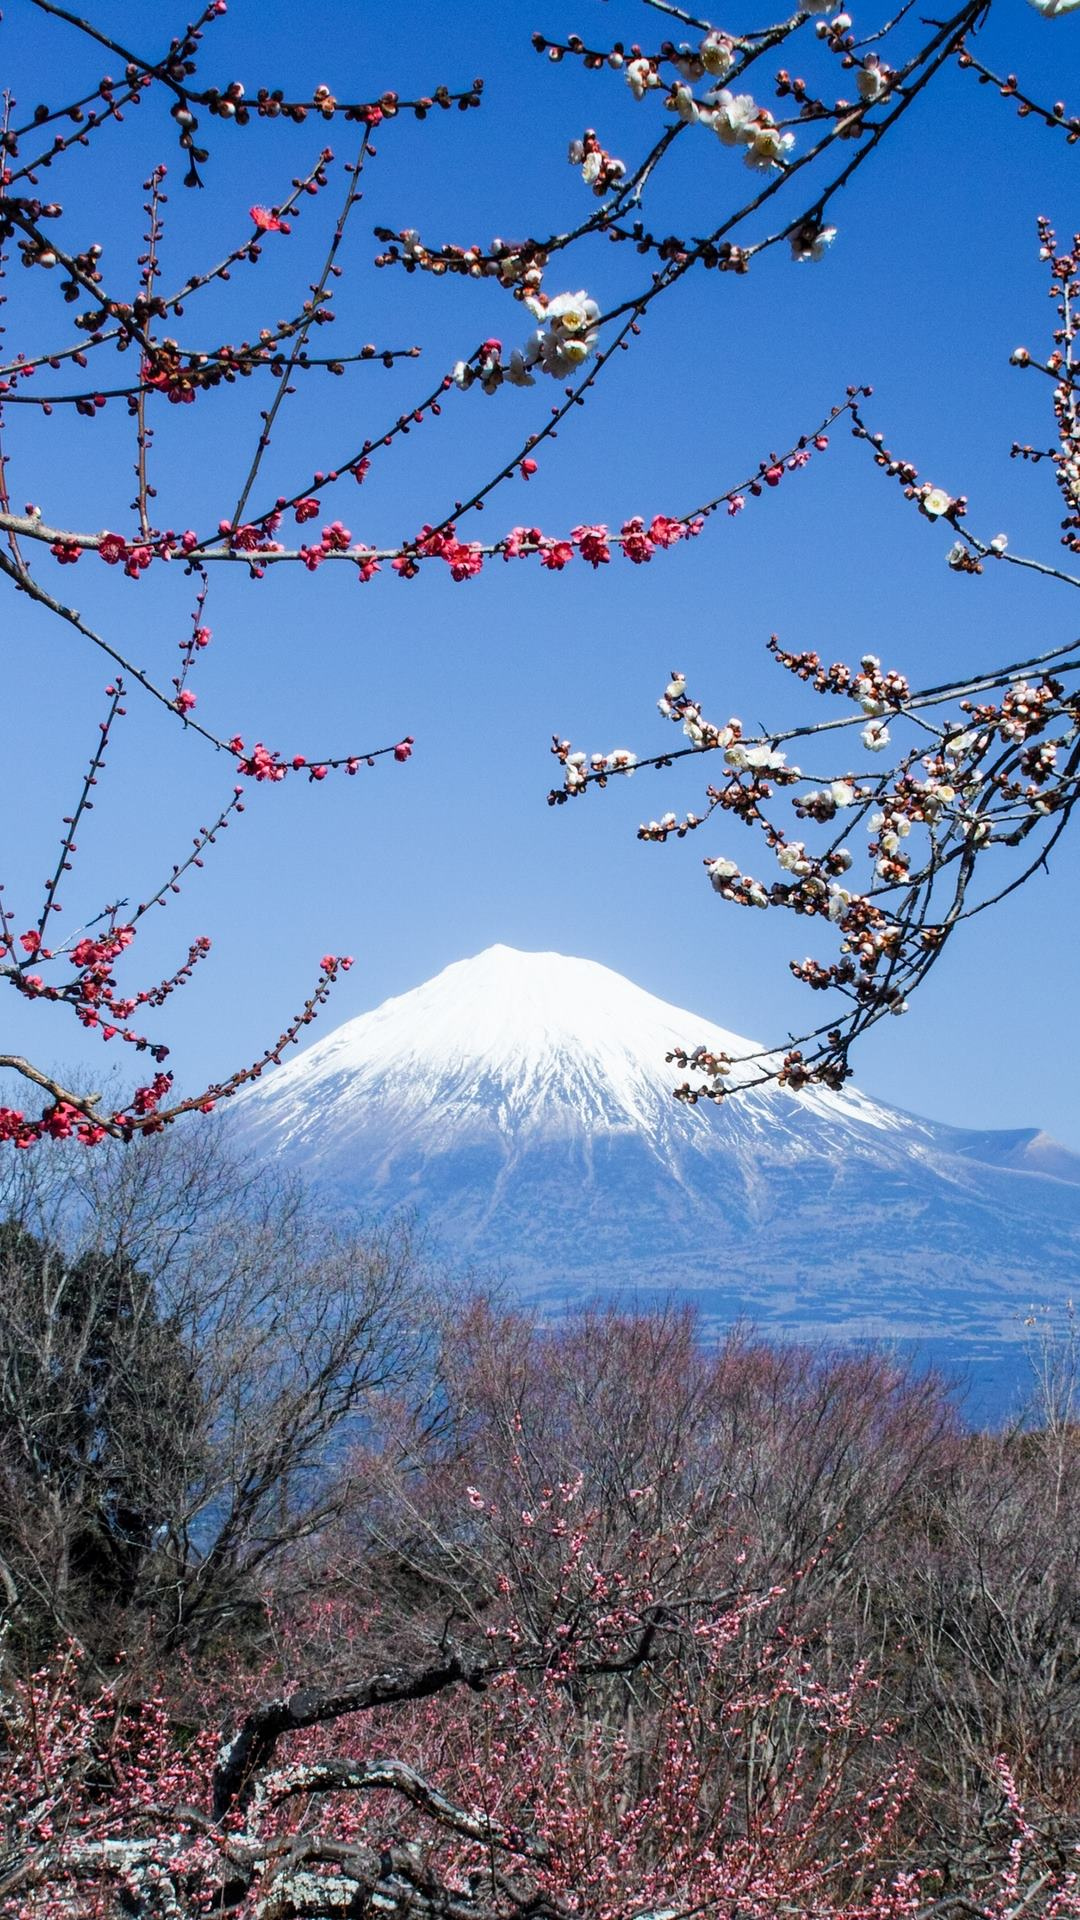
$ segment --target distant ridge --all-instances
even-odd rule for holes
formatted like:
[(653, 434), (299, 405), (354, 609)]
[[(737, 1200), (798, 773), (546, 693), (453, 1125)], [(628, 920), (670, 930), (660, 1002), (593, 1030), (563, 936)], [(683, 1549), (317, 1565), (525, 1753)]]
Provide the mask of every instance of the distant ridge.
[(683, 1073), (663, 1059), (670, 1047), (704, 1044), (738, 1058), (761, 1053), (756, 1044), (657, 998), (597, 962), (495, 946), (345, 1024), (241, 1095), (232, 1111), (246, 1140), (367, 1210), (410, 1206), (432, 1225), (447, 1252), (496, 1267), (530, 1298), (557, 1303), (615, 1285), (642, 1295), (676, 1288), (695, 1296), (709, 1321), (749, 1317), (763, 1329), (807, 1338), (894, 1338), (1003, 1382), (1015, 1375), (1030, 1306), (1054, 1306), (1075, 1288), (1080, 1264), (1080, 1159), (1036, 1129), (993, 1132), (950, 1128), (877, 1103), (857, 1092), (749, 1087), (729, 1102), (688, 1107), (671, 1097)]

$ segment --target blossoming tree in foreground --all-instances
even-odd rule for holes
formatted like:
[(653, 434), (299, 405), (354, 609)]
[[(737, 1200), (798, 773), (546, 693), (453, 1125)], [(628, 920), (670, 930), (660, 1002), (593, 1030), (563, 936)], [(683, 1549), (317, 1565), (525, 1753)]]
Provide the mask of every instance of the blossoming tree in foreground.
[[(886, 451), (852, 390), (818, 423), (793, 423), (791, 445), (688, 514), (658, 511), (640, 474), (641, 508), (612, 533), (605, 525), (513, 526), (477, 539), (473, 518), (507, 483), (536, 471), (536, 455), (635, 339), (643, 318), (690, 274), (746, 274), (765, 251), (785, 248), (800, 271), (828, 255), (838, 197), (857, 173), (877, 165), (892, 133), (945, 68), (958, 64), (1065, 145), (1080, 141), (1080, 120), (988, 68), (977, 55), (984, 0), (928, 24), (909, 13), (864, 23), (817, 0), (767, 28), (740, 34), (657, 0), (643, 0), (641, 44), (533, 37), (540, 58), (578, 64), (637, 104), (642, 132), (638, 153), (621, 159), (588, 127), (569, 146), (590, 206), (574, 227), (478, 247), (377, 228), (379, 269), (488, 283), (506, 299), (508, 341), (448, 342), (445, 360), (322, 466), (290, 468), (270, 452), (275, 428), (317, 369), (343, 379), (370, 366), (410, 375), (418, 348), (349, 339), (321, 352), (375, 134), (390, 147), (435, 113), (481, 106), (481, 80), (344, 101), (325, 83), (301, 100), (254, 77), (213, 81), (213, 34), (226, 0), (213, 0), (164, 47), (143, 19), (119, 38), (51, 0), (18, 0), (15, 12), (64, 26), (79, 57), (99, 48), (110, 72), (31, 108), (7, 96), (1, 128), (0, 247), (9, 278), (0, 378), (0, 568), (8, 587), (103, 656), (110, 673), (84, 776), (75, 776), (56, 861), (35, 900), (0, 895), (0, 976), (27, 1004), (56, 1010), (151, 1059), (156, 1069), (119, 1106), (60, 1081), (22, 1053), (0, 1052), (0, 1063), (34, 1089), (34, 1107), (0, 1107), (0, 1138), (25, 1148), (43, 1137), (133, 1137), (213, 1104), (274, 1061), (315, 1015), (349, 958), (326, 954), (309, 1000), (258, 1060), (181, 1099), (147, 1020), (203, 965), (210, 942), (199, 933), (163, 980), (122, 984), (149, 910), (172, 899), (243, 810), (251, 788), (353, 775), (383, 759), (409, 760), (411, 736), (362, 741), (347, 755), (275, 747), (204, 715), (197, 692), (211, 579), (225, 567), (270, 591), (281, 569), (349, 568), (363, 586), (389, 571), (405, 582), (432, 566), (465, 583), (494, 559), (532, 562), (541, 574), (621, 558), (640, 565), (773, 489), (826, 450), (831, 430), (848, 423), (918, 511), (955, 527), (954, 566), (1032, 565), (966, 528), (964, 507)], [(748, 873), (726, 844), (709, 851), (708, 878), (726, 898), (756, 906), (780, 905), (837, 927), (841, 959), (798, 962), (799, 977), (844, 996), (844, 1013), (761, 1071), (793, 1085), (843, 1079), (851, 1039), (882, 1012), (898, 1012), (961, 919), (991, 902), (972, 888), (990, 850), (1013, 845), (1022, 863), (999, 893), (1031, 872), (1069, 820), (1077, 770), (1067, 648), (954, 685), (918, 691), (874, 658), (834, 667), (775, 643), (778, 662), (826, 695), (857, 703), (861, 757), (810, 783), (787, 761), (786, 740), (708, 721), (676, 672), (660, 705), (697, 752), (719, 752), (726, 767), (701, 813), (666, 814), (640, 831), (654, 841), (728, 814), (761, 831), (782, 875)], [(65, 214), (63, 185), (142, 104), (139, 119), (160, 111), (163, 153), (178, 140), (185, 187), (212, 189), (215, 141), (272, 136), (300, 168), (273, 205), (253, 204), (226, 252), (176, 273), (170, 268), (165, 159), (146, 178), (146, 225), (134, 274), (112, 263), (82, 214)], [(111, 737), (131, 703), (181, 729), (191, 753), (232, 763), (232, 786), (157, 884), (123, 902), (72, 898), (79, 842)], [(466, 499), (417, 503), (414, 534), (395, 545), (367, 543), (349, 524), (394, 449), (414, 428), (469, 433), (467, 410), (503, 388), (538, 388), (538, 413), (523, 433), (508, 413), (504, 453)], [(31, 434), (66, 415), (127, 423), (136, 490), (118, 525), (72, 525), (58, 466), (41, 501), (21, 500), (18, 459)], [(70, 588), (79, 571), (105, 567), (118, 595), (151, 596), (167, 571), (190, 585), (190, 621), (146, 667), (114, 631), (80, 612)], [(235, 390), (259, 391), (241, 483), (201, 518), (172, 493), (154, 452), (164, 409), (182, 410), (207, 474), (235, 444)], [(1075, 551), (1077, 450), (1072, 357), (1076, 261), (1043, 231), (1064, 311), (1052, 358), (1061, 439), (1052, 454), (1068, 506), (1066, 540)], [(695, 140), (715, 180), (710, 231), (661, 235), (650, 226), (651, 199), (671, 155)], [(188, 328), (238, 274), (273, 263), (265, 323), (238, 342), (199, 343)], [(333, 197), (322, 269), (279, 308), (288, 239), (300, 217)], [(583, 756), (558, 739), (563, 799), (632, 769), (633, 755)], [(582, 287), (587, 249), (600, 241), (632, 263), (625, 291), (604, 307)], [(688, 1098), (722, 1093), (727, 1062), (707, 1058)], [(771, 809), (781, 790), (820, 837), (796, 837)], [(869, 824), (872, 881), (861, 884), (848, 840)], [(343, 164), (320, 142), (339, 131), (350, 145)], [(836, 735), (820, 725), (799, 730), (831, 744)]]
[[(793, 1624), (783, 1588), (739, 1592), (737, 1544), (724, 1530), (702, 1537), (693, 1517), (666, 1519), (663, 1484), (629, 1489), (629, 1514), (613, 1536), (577, 1477), (547, 1485), (530, 1506), (507, 1506), (471, 1485), (458, 1511), (441, 1513), (439, 1550), (449, 1569), (472, 1570), (474, 1620), (452, 1618), (430, 1654), (373, 1669), (364, 1651), (390, 1623), (327, 1603), (304, 1620), (301, 1657), (327, 1680), (252, 1697), (251, 1681), (234, 1687), (224, 1733), (190, 1727), (164, 1692), (125, 1699), (121, 1684), (78, 1696), (77, 1650), (9, 1691), (0, 1764), (0, 1913), (53, 1920), (218, 1913), (268, 1920), (383, 1915), (451, 1920), (688, 1920), (695, 1914), (762, 1920), (797, 1914), (828, 1920), (920, 1920), (933, 1914), (1073, 1920), (1080, 1910), (1074, 1847), (1038, 1830), (1025, 1815), (1008, 1766), (998, 1766), (999, 1818), (959, 1877), (947, 1863), (914, 1864), (908, 1822), (912, 1769), (889, 1755), (876, 1687), (862, 1671), (842, 1676)], [(519, 1501), (532, 1467), (519, 1459)]]

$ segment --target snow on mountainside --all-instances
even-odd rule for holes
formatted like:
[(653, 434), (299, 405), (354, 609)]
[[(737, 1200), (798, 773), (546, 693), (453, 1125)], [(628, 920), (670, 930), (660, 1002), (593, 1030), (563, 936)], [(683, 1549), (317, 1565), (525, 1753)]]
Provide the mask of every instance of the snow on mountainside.
[(233, 1111), (245, 1139), (365, 1210), (412, 1206), (450, 1252), (493, 1267), (530, 1297), (559, 1303), (611, 1284), (644, 1295), (673, 1288), (693, 1293), (710, 1321), (743, 1316), (786, 1334), (915, 1339), (940, 1358), (1002, 1363), (1022, 1336), (1022, 1316), (1032, 1303), (1054, 1305), (1074, 1288), (1080, 1251), (1080, 1159), (1036, 1131), (978, 1132), (945, 1127), (878, 1104), (850, 1089), (838, 1094), (749, 1087), (730, 1102), (687, 1107), (671, 1097), (684, 1073), (663, 1058), (672, 1047), (704, 1044), (738, 1059), (758, 1052), (756, 1044), (654, 997), (596, 962), (494, 947), (343, 1026), (241, 1095)]
[[(301, 1139), (308, 1154), (332, 1156), (343, 1134), (372, 1125), (372, 1101), (401, 1130), (420, 1124), (434, 1150), (495, 1131), (514, 1146), (598, 1131), (642, 1134), (661, 1154), (708, 1135), (712, 1121), (705, 1108), (682, 1107), (670, 1094), (687, 1073), (664, 1061), (671, 1047), (703, 1044), (737, 1059), (761, 1052), (757, 1044), (652, 996), (597, 962), (494, 946), (472, 959), (453, 964), (428, 983), (344, 1025), (244, 1095), (246, 1106), (273, 1130), (275, 1146)], [(851, 1126), (894, 1130), (900, 1117), (854, 1093), (792, 1095), (750, 1088), (739, 1102), (739, 1130), (775, 1129), (783, 1114), (816, 1117), (823, 1125), (822, 1146), (831, 1151)], [(752, 1063), (732, 1080), (753, 1076)]]

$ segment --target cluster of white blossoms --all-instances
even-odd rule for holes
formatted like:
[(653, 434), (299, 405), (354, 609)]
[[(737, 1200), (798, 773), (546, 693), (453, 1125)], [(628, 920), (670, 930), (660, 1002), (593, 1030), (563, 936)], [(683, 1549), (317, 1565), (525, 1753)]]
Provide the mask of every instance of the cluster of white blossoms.
[(794, 146), (794, 134), (780, 131), (767, 109), (758, 106), (750, 94), (733, 94), (726, 88), (710, 90), (697, 111), (697, 119), (715, 132), (723, 145), (744, 146), (746, 163), (753, 168), (766, 169), (783, 165), (784, 155)]
[[(780, 131), (768, 109), (758, 105), (750, 94), (735, 94), (715, 84), (702, 95), (694, 95), (694, 83), (706, 76), (717, 82), (726, 78), (735, 66), (738, 43), (719, 30), (709, 31), (696, 50), (683, 44), (672, 62), (681, 79), (668, 88), (664, 104), (686, 124), (697, 124), (714, 131), (724, 145), (744, 147), (747, 166), (763, 170), (780, 167), (794, 143), (794, 134)], [(666, 85), (653, 62), (641, 55), (627, 63), (625, 75), (632, 92), (639, 101), (646, 92)], [(812, 6), (809, 11), (828, 11), (828, 0), (824, 7)]]
[[(706, 76), (714, 80), (725, 80), (733, 69), (741, 43), (719, 29), (710, 29), (696, 48), (683, 41), (672, 57), (672, 63), (683, 81), (691, 86)], [(640, 55), (628, 62), (625, 68), (625, 77), (636, 99), (642, 99), (646, 91), (661, 88), (665, 83), (652, 60)]]
[[(569, 793), (577, 792), (585, 786), (589, 777), (616, 774), (632, 775), (637, 765), (637, 756), (629, 749), (616, 749), (607, 754), (595, 753), (589, 755), (579, 750), (568, 754), (564, 761), (564, 788)], [(671, 815), (671, 824), (675, 823), (675, 816)]]
[(545, 301), (542, 296), (532, 296), (525, 302), (532, 313), (545, 324), (532, 334), (524, 350), (526, 362), (557, 378), (564, 378), (573, 373), (589, 356), (597, 344), (595, 326), (600, 314), (600, 306), (582, 290), (576, 293), (565, 293)]
[(676, 671), (667, 685), (664, 694), (656, 704), (662, 717), (682, 721), (684, 735), (695, 750), (726, 748), (741, 737), (741, 723), (734, 717), (719, 729), (704, 719), (698, 704), (686, 698), (686, 679), (683, 673)]
[(753, 169), (766, 170), (782, 167), (787, 152), (794, 146), (794, 134), (780, 130), (769, 111), (756, 103), (750, 94), (734, 94), (727, 88), (711, 89), (700, 102), (690, 97), (687, 102), (688, 89), (681, 87), (674, 90), (672, 102), (683, 119), (692, 120), (711, 129), (725, 146), (745, 148), (745, 163)]
[(929, 824), (934, 824), (940, 817), (945, 808), (957, 798), (957, 790), (951, 783), (939, 781), (919, 784), (920, 806), (924, 820)]
[(797, 877), (804, 877), (811, 874), (814, 869), (813, 861), (807, 857), (805, 844), (799, 841), (793, 841), (784, 844), (777, 849), (777, 862), (783, 870), (793, 873)]
[(881, 665), (880, 657), (867, 653), (862, 656), (860, 663), (861, 671), (853, 677), (849, 689), (851, 697), (856, 700), (864, 713), (873, 718), (880, 717), (889, 711), (889, 705), (875, 690), (879, 682)]
[(892, 863), (900, 850), (902, 840), (910, 835), (911, 821), (905, 813), (895, 810), (888, 812), (876, 812), (870, 816), (867, 830), (877, 835), (879, 854), (875, 869), (881, 878), (888, 879), (898, 877), (894, 872)]
[(474, 362), (459, 360), (453, 368), (452, 379), (462, 391), (478, 383), (485, 393), (492, 394), (505, 382), (520, 387), (535, 385), (534, 370), (562, 379), (572, 375), (593, 352), (599, 339), (595, 327), (600, 311), (598, 304), (583, 291), (566, 293), (545, 301), (540, 295), (530, 297), (525, 303), (533, 314), (547, 323), (533, 332), (522, 349), (514, 349), (504, 362), (499, 340), (485, 341)]
[[(855, 805), (862, 797), (852, 782), (845, 779), (837, 779), (821, 790), (812, 790), (799, 797), (798, 804), (801, 812), (823, 824), (831, 820), (838, 811)], [(851, 864), (849, 855), (846, 864)]]
[(738, 864), (725, 857), (718, 857), (705, 861), (706, 871), (712, 886), (717, 892), (726, 892), (734, 882), (739, 882), (739, 897), (747, 904), (760, 908), (767, 908), (769, 904), (768, 892), (760, 882), (751, 876), (742, 874)]
[(735, 772), (770, 773), (788, 772), (793, 778), (800, 776), (797, 768), (787, 769), (786, 755), (764, 743), (748, 744), (743, 741), (741, 721), (734, 716), (719, 728), (704, 719), (697, 704), (686, 698), (686, 680), (682, 672), (675, 672), (656, 706), (663, 717), (682, 721), (684, 735), (695, 750), (723, 750), (726, 764)]
[(583, 138), (573, 140), (569, 143), (568, 158), (571, 165), (580, 166), (582, 180), (600, 196), (625, 178), (626, 170), (625, 162), (605, 151), (590, 129)]
[(531, 363), (520, 349), (513, 350), (508, 361), (504, 363), (501, 357), (501, 343), (488, 340), (480, 350), (476, 364), (459, 359), (452, 370), (452, 378), (461, 391), (466, 391), (474, 384), (479, 384), (485, 393), (492, 394), (504, 383), (522, 387), (535, 385)]
[[(775, 772), (787, 770), (786, 754), (762, 744), (747, 747), (738, 740), (726, 748), (724, 757), (727, 765), (736, 771)], [(797, 777), (799, 769), (791, 768), (790, 772)]]
[(828, 887), (828, 897), (827, 914), (830, 921), (835, 924), (842, 920), (853, 901), (861, 899), (863, 897), (837, 883), (833, 882)]

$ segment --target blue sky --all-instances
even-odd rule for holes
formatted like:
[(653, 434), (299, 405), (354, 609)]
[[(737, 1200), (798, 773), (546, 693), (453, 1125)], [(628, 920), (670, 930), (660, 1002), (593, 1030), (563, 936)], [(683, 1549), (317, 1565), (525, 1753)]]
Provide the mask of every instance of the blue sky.
[[(534, 565), (497, 563), (459, 586), (439, 567), (406, 584), (387, 571), (363, 588), (344, 567), (251, 583), (219, 567), (206, 612), (215, 637), (193, 681), (207, 725), (291, 752), (338, 754), (414, 735), (415, 757), (346, 779), (258, 788), (204, 870), (148, 931), (126, 981), (149, 985), (206, 932), (215, 946), (197, 980), (156, 1018), (185, 1089), (254, 1057), (303, 998), (324, 950), (357, 956), (316, 1033), (496, 941), (592, 957), (735, 1030), (774, 1042), (821, 1012), (786, 969), (808, 949), (803, 924), (722, 905), (703, 880), (702, 855), (743, 851), (733, 826), (658, 848), (635, 842), (639, 820), (698, 803), (707, 774), (692, 762), (548, 809), (553, 730), (586, 748), (656, 752), (671, 743), (654, 707), (671, 667), (682, 667), (711, 717), (793, 724), (818, 709), (767, 660), (766, 638), (852, 660), (869, 647), (918, 682), (1070, 634), (1067, 589), (999, 567), (971, 580), (946, 569), (950, 533), (909, 512), (842, 432), (803, 475), (648, 565), (542, 574)], [(747, 276), (699, 275), (653, 307), (641, 337), (540, 454), (537, 475), (507, 484), (461, 534), (491, 538), (520, 521), (560, 533), (579, 522), (687, 511), (817, 424), (851, 380), (874, 384), (870, 413), (892, 447), (950, 493), (967, 492), (976, 530), (1053, 558), (1060, 514), (1049, 472), (1008, 461), (1012, 440), (1049, 444), (1049, 382), (1007, 365), (1018, 341), (1041, 350), (1052, 315), (1034, 242), (1036, 213), (1071, 228), (1077, 152), (957, 72), (948, 70), (840, 199), (836, 245), (823, 263), (797, 266), (778, 247)], [(373, 438), (484, 337), (524, 338), (526, 315), (493, 285), (374, 271), (376, 223), (466, 244), (572, 224), (591, 204), (565, 149), (587, 124), (630, 163), (665, 121), (659, 95), (636, 106), (620, 76), (536, 57), (531, 31), (658, 44), (661, 16), (615, 0), (515, 0), (500, 10), (327, 1), (317, 11), (234, 0), (207, 40), (204, 77), (363, 97), (486, 80), (483, 109), (385, 127), (344, 249), (333, 347), (421, 345), (422, 359), (309, 377), (281, 416), (260, 499)], [(940, 1119), (976, 1126), (1042, 1126), (1080, 1149), (1075, 1023), (1060, 1016), (1075, 988), (1077, 856), (1066, 844), (1049, 873), (958, 938), (902, 1022), (888, 1022), (863, 1043), (855, 1077), (868, 1093)], [(66, 160), (47, 177), (78, 245), (101, 239), (109, 283), (132, 286), (144, 177), (158, 159), (171, 166), (165, 280), (171, 283), (239, 238), (251, 203), (274, 203), (327, 140), (344, 160), (356, 130), (212, 124), (204, 193), (184, 193), (171, 120), (154, 95), (81, 160)], [(3, 876), (19, 924), (29, 924), (103, 706), (104, 663), (37, 609), (7, 603)], [(232, 769), (133, 693), (71, 878), (66, 927), (118, 894), (144, 895), (231, 792)], [(464, 394), (323, 502), (368, 544), (394, 541), (437, 519), (545, 420), (560, 389), (547, 381), (530, 390)], [(56, 525), (128, 528), (134, 437), (120, 405), (93, 422), (21, 411), (5, 432), (15, 503), (34, 499)], [(249, 456), (268, 379), (161, 414), (153, 456), (162, 524), (206, 527), (231, 510)], [(263, 264), (191, 304), (182, 339), (207, 347), (293, 310), (320, 263), (341, 171), (289, 238), (268, 236)], [(192, 593), (178, 568), (133, 585), (89, 556), (67, 575), (42, 574), (160, 679), (170, 678)], [(997, 0), (979, 50), (992, 68), (1017, 70), (1037, 97), (1080, 96), (1080, 17), (1047, 24), (1019, 0)], [(110, 63), (17, 0), (4, 12), (4, 71), (24, 110), (93, 82)], [(738, 157), (691, 130), (650, 215), (654, 229), (704, 230), (744, 181)], [(54, 277), (8, 268), (5, 345), (12, 352), (71, 337)], [(585, 287), (605, 308), (644, 283), (646, 268), (626, 249), (595, 241), (548, 272), (549, 292)], [(9, 995), (3, 1046), (100, 1072), (101, 1046)], [(95, 0), (95, 22), (146, 44), (173, 25), (168, 11)], [(751, 5), (723, 25), (746, 31), (771, 16)]]

